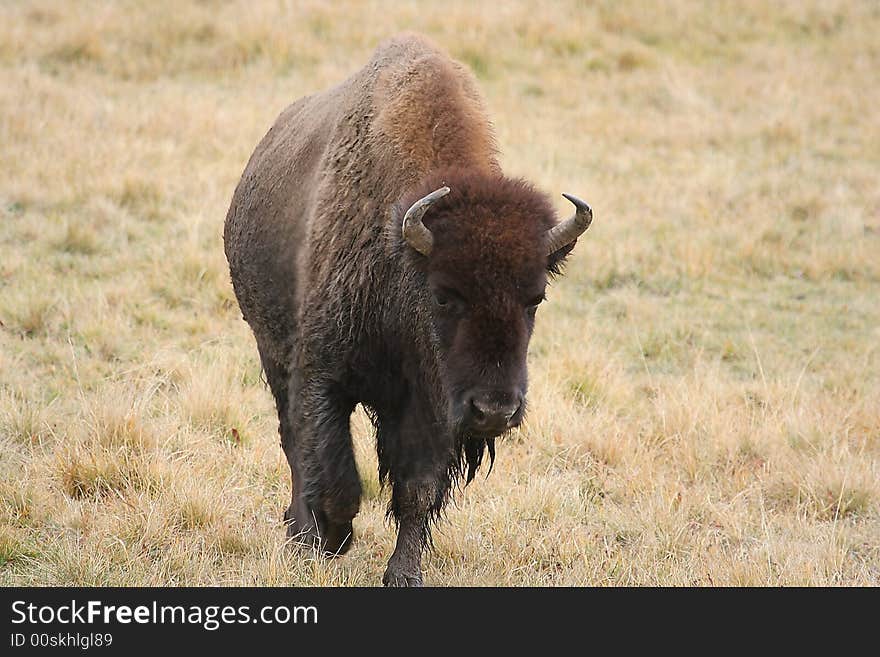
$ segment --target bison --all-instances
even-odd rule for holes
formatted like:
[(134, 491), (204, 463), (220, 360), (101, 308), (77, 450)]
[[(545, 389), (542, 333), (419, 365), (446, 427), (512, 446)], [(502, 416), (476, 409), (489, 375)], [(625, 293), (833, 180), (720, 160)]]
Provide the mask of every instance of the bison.
[(421, 586), (421, 556), (430, 541), (430, 529), (461, 479), (470, 482), (487, 452), (494, 461), (496, 438), (522, 423), (525, 411), (527, 347), (548, 279), (556, 274), (593, 215), (586, 203), (566, 194), (576, 208), (572, 218), (558, 224), (548, 197), (523, 180), (506, 177), (499, 167), (494, 135), (472, 74), (420, 35), (405, 34), (379, 45), (368, 64), (341, 84), (297, 101), (284, 110), (254, 151), (235, 190), (225, 222), (224, 244), (236, 297), (256, 340), (262, 366), (277, 406), (281, 444), (292, 473), (292, 500), (284, 515), (289, 536), (335, 555), (347, 552), (353, 538), (352, 521), (359, 509), (362, 490), (350, 436), (350, 415), (360, 402), (375, 425), (380, 481), (391, 486), (389, 512), (399, 531), (383, 580), (386, 586)]

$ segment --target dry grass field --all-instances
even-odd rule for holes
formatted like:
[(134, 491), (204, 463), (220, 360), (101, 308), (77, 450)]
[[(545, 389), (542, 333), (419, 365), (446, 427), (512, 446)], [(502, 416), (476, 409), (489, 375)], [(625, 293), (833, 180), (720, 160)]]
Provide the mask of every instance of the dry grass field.
[(476, 73), (496, 124), (506, 172), (530, 178), (570, 210), (558, 192), (574, 192), (592, 203), (596, 219), (540, 311), (530, 357), (530, 415), (522, 428), (501, 444), (491, 477), (479, 476), (451, 505), (425, 561), (425, 583), (436, 585), (879, 585), (880, 575), (880, 6), (872, 1), (774, 2), (444, 2), (67, 2), (0, 2), (0, 585), (378, 585), (395, 536), (384, 515), (389, 493), (378, 486), (372, 435), (362, 413), (352, 419), (365, 494), (352, 552), (334, 561), (285, 547), (281, 516), (289, 497), (289, 471), (279, 446), (272, 397), (262, 381), (255, 344), (233, 297), (222, 246), (222, 223), (235, 185), (256, 143), (288, 102), (346, 78), (386, 36), (408, 29), (426, 33)]

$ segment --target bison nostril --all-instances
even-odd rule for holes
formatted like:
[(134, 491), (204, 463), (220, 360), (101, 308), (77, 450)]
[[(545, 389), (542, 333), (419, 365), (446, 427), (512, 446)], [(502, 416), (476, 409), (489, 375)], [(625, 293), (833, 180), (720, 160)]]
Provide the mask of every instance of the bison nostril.
[(471, 406), (473, 418), (478, 422), (484, 422), (488, 421), (499, 422), (507, 422), (518, 412), (521, 406), (522, 401), (517, 401), (512, 404), (477, 398), (471, 398)]
[(503, 415), (505, 420), (509, 420), (519, 411), (521, 406), (521, 402), (514, 403), (516, 404), (505, 407), (501, 415)]

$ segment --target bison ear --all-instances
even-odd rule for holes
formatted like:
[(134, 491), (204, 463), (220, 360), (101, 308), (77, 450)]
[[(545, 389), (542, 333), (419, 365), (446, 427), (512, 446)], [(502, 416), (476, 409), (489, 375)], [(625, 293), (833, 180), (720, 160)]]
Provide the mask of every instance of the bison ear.
[(558, 276), (562, 274), (566, 263), (567, 258), (577, 242), (577, 240), (574, 240), (555, 251), (548, 256), (547, 266), (547, 270), (550, 275), (554, 277)]

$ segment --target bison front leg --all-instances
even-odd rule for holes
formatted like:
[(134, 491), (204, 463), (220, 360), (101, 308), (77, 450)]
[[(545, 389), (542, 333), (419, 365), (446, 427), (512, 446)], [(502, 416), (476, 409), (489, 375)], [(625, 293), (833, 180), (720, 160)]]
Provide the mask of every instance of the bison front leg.
[(387, 475), (392, 484), (392, 496), (390, 510), (398, 526), (398, 535), (395, 549), (389, 561), (383, 580), (386, 586), (422, 586), (421, 557), (430, 540), (429, 525), (439, 514), (450, 487), (450, 459), (454, 458), (451, 439), (438, 429), (441, 424), (437, 420), (428, 401), (414, 395), (401, 404), (402, 412), (396, 416), (390, 413), (380, 417), (377, 438), (381, 476)]
[[(295, 387), (299, 394), (292, 398), (291, 418), (296, 427), (296, 440), (285, 450), (291, 469), (293, 482), (291, 503), (288, 513), (288, 535), (299, 542), (313, 545), (330, 554), (342, 554), (347, 551), (353, 538), (352, 520), (359, 510), (362, 489), (356, 466), (349, 426), (349, 418), (353, 408), (352, 402), (329, 385), (312, 385)], [(293, 408), (293, 399), (298, 399), (299, 404)]]
[(438, 505), (438, 482), (430, 481), (407, 481), (394, 483), (392, 498), (392, 510), (399, 527), (396, 545), (383, 578), (383, 585), (391, 587), (413, 587), (422, 586), (421, 559), (422, 553), (428, 542), (428, 525), (433, 511)]

